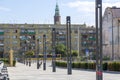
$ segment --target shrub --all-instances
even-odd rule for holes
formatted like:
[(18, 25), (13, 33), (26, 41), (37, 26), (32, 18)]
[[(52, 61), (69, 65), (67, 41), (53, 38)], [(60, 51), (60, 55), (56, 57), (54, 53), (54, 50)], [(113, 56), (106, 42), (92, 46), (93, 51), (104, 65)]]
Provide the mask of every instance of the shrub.
[(120, 62), (109, 62), (108, 65), (108, 70), (111, 71), (120, 71)]
[(103, 70), (107, 70), (108, 66), (108, 63), (106, 62), (104, 63), (103, 64)]
[(63, 67), (67, 67), (67, 63), (65, 62), (56, 62), (56, 66)]
[[(85, 62), (75, 62), (77, 63), (72, 63), (72, 68), (77, 68), (86, 69), (90, 69), (95, 70), (96, 68), (96, 63), (92, 62), (89, 63)], [(120, 62), (104, 62), (103, 65), (103, 70), (116, 71), (120, 71)], [(56, 66), (65, 67), (67, 67), (67, 63), (65, 62), (56, 62)]]
[(16, 66), (16, 61), (14, 59), (13, 64), (13, 66)]
[[(0, 61), (3, 61), (6, 66), (9, 66), (9, 60), (7, 59), (0, 59)], [(16, 66), (16, 61), (14, 59), (13, 64), (13, 66)]]
[(90, 69), (95, 70), (95, 66), (96, 68), (95, 63), (91, 62), (89, 63), (88, 64), (88, 69)]
[(75, 63), (71, 64), (75, 67), (72, 68), (80, 68), (80, 67), (78, 63)]

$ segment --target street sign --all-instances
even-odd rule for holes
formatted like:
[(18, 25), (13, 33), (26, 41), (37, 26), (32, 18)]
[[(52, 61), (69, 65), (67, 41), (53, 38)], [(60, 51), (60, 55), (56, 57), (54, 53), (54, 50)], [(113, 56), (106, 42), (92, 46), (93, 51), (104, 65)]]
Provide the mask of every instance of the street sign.
[(86, 56), (89, 56), (89, 49), (87, 49), (85, 50)]

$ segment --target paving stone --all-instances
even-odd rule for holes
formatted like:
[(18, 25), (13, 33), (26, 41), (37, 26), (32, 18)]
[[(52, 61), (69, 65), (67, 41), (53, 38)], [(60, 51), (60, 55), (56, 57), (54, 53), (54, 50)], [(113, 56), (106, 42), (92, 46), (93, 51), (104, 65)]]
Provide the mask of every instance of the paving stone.
[[(72, 75), (67, 75), (67, 69), (65, 68), (58, 68), (57, 66), (56, 71), (57, 72), (52, 72), (51, 61), (47, 61), (47, 66), (45, 72), (43, 69), (43, 63), (40, 68), (41, 69), (37, 69), (36, 63), (32, 63), (31, 67), (25, 65), (21, 63), (16, 62), (18, 63), (16, 63), (16, 67), (8, 67), (8, 72), (10, 80), (96, 80), (96, 72), (94, 71), (87, 70), (73, 69), (72, 71)], [(120, 73), (116, 73), (104, 72), (103, 75), (103, 80), (120, 80)]]

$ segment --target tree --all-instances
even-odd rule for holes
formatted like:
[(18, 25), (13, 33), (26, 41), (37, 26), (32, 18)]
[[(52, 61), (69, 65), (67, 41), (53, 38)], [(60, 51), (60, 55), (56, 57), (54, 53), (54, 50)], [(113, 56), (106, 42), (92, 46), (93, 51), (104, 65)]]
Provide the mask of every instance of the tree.
[(34, 55), (34, 51), (27, 51), (25, 54), (25, 56), (30, 57)]
[(56, 45), (55, 49), (56, 47), (56, 54), (61, 54), (61, 56), (66, 56), (65, 52), (66, 50), (66, 48), (64, 44), (60, 44)]
[(76, 50), (72, 50), (72, 56), (74, 57), (78, 56), (78, 52)]

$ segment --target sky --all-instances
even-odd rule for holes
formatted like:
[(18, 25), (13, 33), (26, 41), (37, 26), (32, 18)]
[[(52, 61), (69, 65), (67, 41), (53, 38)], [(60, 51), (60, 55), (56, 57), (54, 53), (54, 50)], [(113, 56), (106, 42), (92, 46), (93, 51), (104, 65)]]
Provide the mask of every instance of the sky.
[[(66, 16), (71, 16), (71, 23), (74, 24), (82, 24), (86, 23), (86, 24), (91, 26), (95, 24), (95, 0), (0, 0), (0, 23), (23, 23), (38, 24), (53, 24), (54, 22), (54, 17), (53, 19), (55, 12), (55, 8), (56, 2), (58, 3), (60, 11), (61, 19), (61, 23), (64, 24), (66, 23)], [(104, 11), (106, 7), (111, 7), (113, 6), (120, 7), (120, 0), (102, 0), (103, 4), (102, 5), (103, 11), (102, 11), (104, 15)]]

